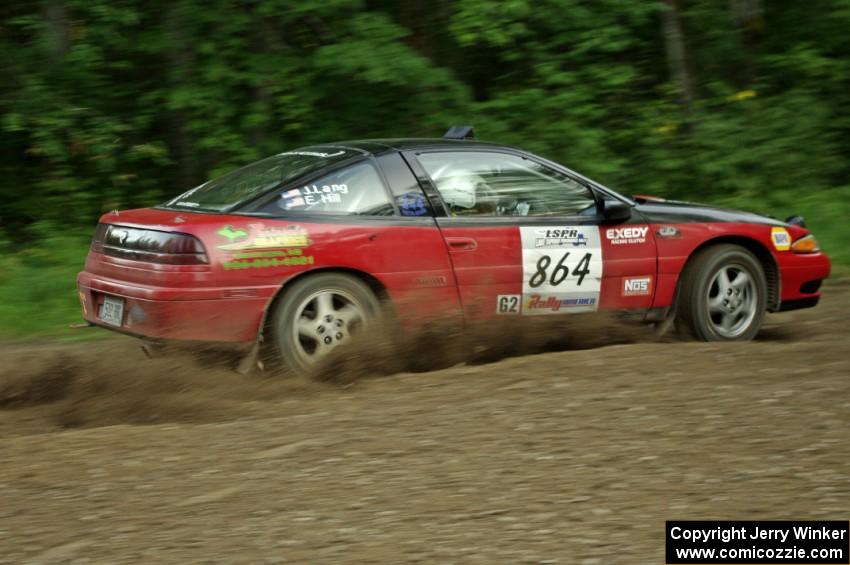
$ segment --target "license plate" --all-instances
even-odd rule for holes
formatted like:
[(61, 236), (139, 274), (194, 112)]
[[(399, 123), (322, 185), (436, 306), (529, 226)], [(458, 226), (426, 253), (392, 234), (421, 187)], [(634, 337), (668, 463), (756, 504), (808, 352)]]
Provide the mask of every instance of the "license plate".
[(99, 314), (99, 318), (105, 323), (113, 326), (120, 327), (123, 321), (124, 299), (106, 296), (100, 307)]

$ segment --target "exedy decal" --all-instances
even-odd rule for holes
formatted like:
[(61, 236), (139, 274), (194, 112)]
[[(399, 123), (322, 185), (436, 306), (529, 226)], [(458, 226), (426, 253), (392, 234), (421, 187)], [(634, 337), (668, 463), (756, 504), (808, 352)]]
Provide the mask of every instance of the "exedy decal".
[(610, 241), (612, 245), (625, 244), (638, 244), (646, 242), (646, 235), (648, 231), (649, 227), (624, 227), (622, 228), (611, 228), (606, 230), (606, 238)]
[(312, 244), (306, 231), (298, 225), (292, 225), (280, 228), (276, 227), (268, 227), (261, 223), (254, 223), (247, 226), (247, 230), (225, 226), (218, 230), (217, 234), (227, 239), (228, 243), (216, 247), (220, 250), (230, 252), (230, 256), (223, 264), (225, 270), (255, 268), (266, 268), (286, 266), (302, 266), (314, 264), (314, 256), (304, 254), (304, 249)]

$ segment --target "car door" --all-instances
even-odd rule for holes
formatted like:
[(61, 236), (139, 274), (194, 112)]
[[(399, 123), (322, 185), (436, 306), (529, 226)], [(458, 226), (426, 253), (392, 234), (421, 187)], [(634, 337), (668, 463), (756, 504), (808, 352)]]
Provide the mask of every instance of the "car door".
[(650, 307), (656, 273), (656, 254), (654, 241), (648, 225), (637, 214), (624, 221), (606, 223), (601, 212), (605, 200), (614, 196), (591, 187), (588, 182), (535, 157), (516, 151), (474, 147), (470, 149), (437, 149), (406, 152), (405, 156), (420, 179), (434, 205), (437, 222), (447, 246), (456, 277), (462, 307), (466, 316), (473, 319), (496, 315), (527, 315), (575, 313), (607, 309), (645, 309)]

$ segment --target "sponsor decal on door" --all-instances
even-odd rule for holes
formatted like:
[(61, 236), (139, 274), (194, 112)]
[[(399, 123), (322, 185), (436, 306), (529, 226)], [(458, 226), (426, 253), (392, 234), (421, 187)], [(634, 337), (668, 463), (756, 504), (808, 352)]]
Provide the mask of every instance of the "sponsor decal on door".
[(652, 294), (652, 276), (643, 276), (645, 277), (623, 278), (622, 281), (622, 296), (647, 296)]
[(649, 228), (646, 226), (641, 227), (627, 227), (611, 228), (606, 230), (606, 238), (610, 241), (612, 245), (633, 244), (641, 244), (646, 242), (646, 236)]
[(595, 226), (555, 226), (520, 227), (522, 246), (523, 286), (521, 314), (529, 315), (595, 311), (598, 307), (603, 267), (602, 249), (599, 228)]

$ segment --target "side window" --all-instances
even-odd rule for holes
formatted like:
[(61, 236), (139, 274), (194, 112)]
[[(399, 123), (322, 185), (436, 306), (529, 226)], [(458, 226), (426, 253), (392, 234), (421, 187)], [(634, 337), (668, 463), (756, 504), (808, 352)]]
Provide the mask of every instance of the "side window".
[(336, 171), (310, 182), (288, 187), (284, 190), (271, 202), (264, 207), (263, 212), (294, 214), (302, 213), (315, 214), (389, 216), (395, 212), (386, 192), (383, 181), (371, 162), (364, 161)]
[(417, 180), (408, 166), (399, 153), (393, 152), (378, 157), (378, 162), (383, 170), (389, 184), (396, 204), (402, 216), (428, 216), (432, 215), (431, 207)]
[(471, 151), (420, 153), (417, 158), (435, 184), (452, 216), (556, 216), (596, 213), (595, 200), (589, 188), (569, 177), (529, 159), (511, 154)]

